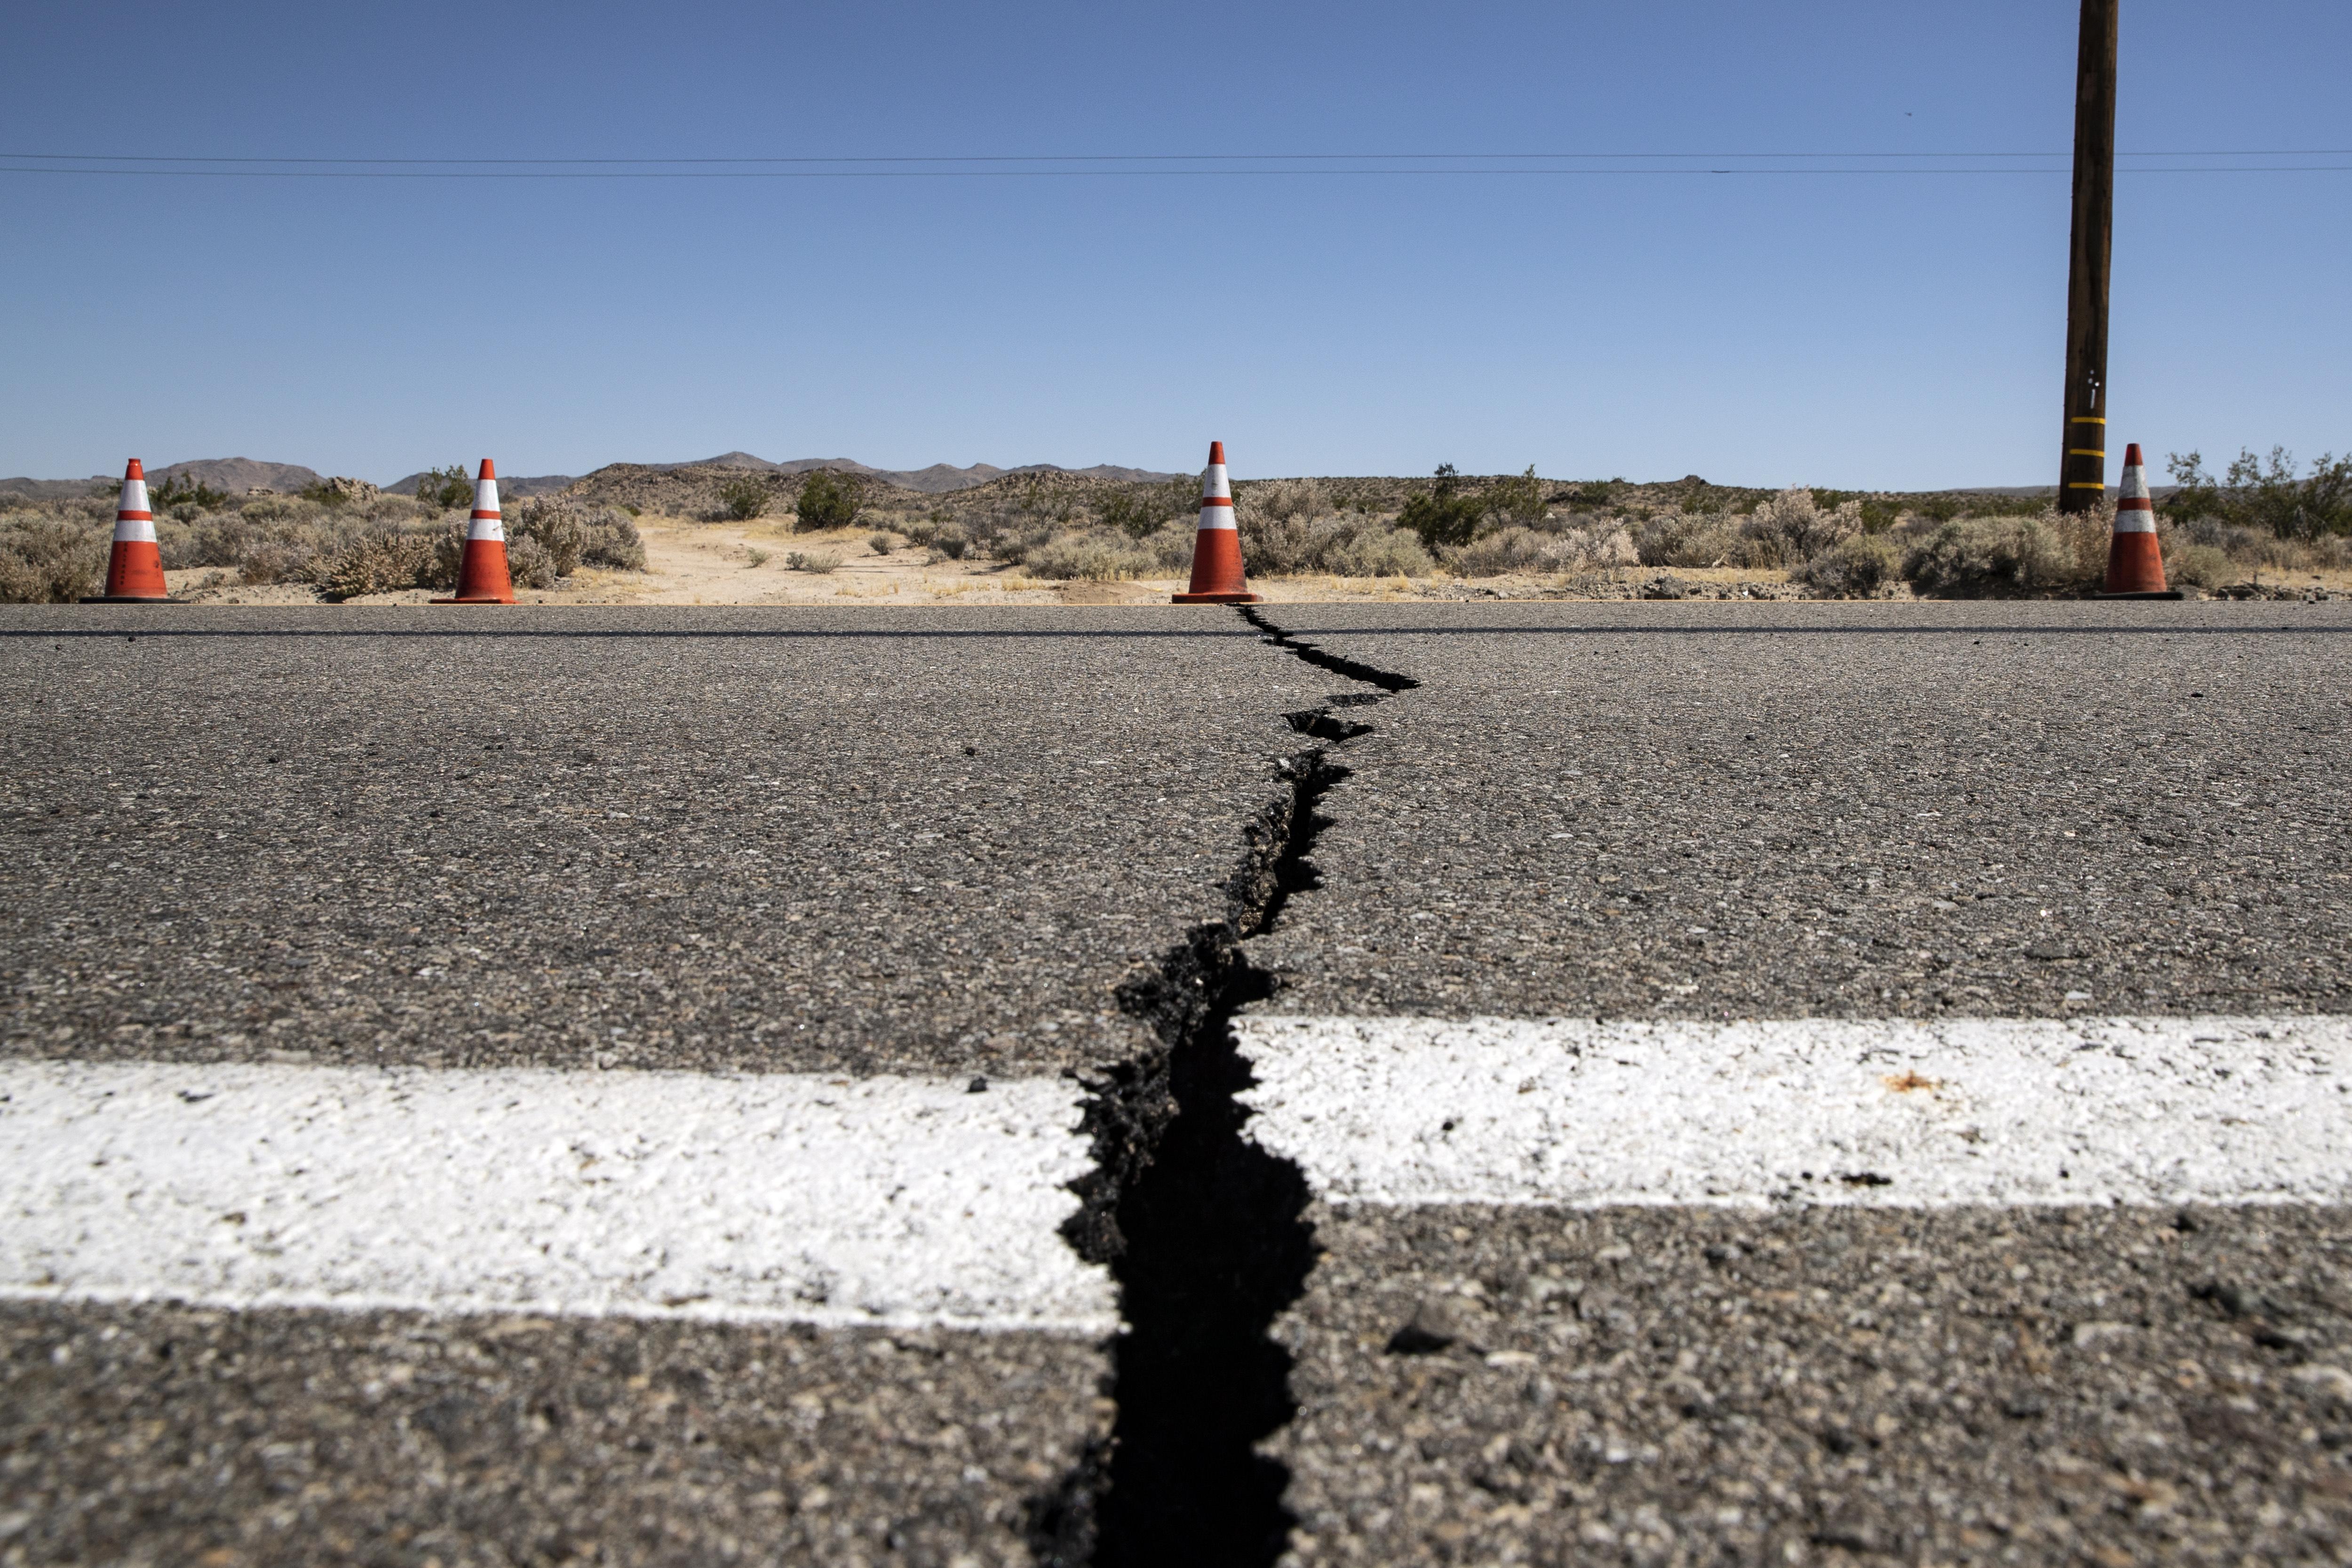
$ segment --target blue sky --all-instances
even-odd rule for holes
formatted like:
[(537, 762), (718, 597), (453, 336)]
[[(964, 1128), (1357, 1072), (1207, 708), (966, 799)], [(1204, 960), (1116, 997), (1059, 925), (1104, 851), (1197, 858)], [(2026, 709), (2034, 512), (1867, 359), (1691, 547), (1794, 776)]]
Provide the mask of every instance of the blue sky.
[[(316, 179), (0, 174), (11, 221), (0, 252), (0, 474), (63, 477), (199, 457), (251, 456), (376, 479), (489, 454), (510, 474), (751, 451), (774, 458), (1197, 468), (1210, 437), (1226, 441), (1236, 475), (1480, 472), (1906, 488), (2050, 481), (2056, 467), (2075, 16), (2072, 4), (1087, 5), (79, 5), (16, 12), (0, 143), (12, 153), (313, 159), (647, 159), (1586, 153), (1727, 154), (1902, 154), (1879, 167), (1984, 167), (1983, 154), (2054, 153), (2046, 174), (1424, 174), (1193, 173), (856, 179)], [(2118, 181), (2111, 434), (2163, 450), (2352, 447), (2352, 173), (2143, 174)], [(2351, 149), (2352, 9), (2335, 0), (2214, 7), (2127, 0), (2118, 144), (2149, 154)]]

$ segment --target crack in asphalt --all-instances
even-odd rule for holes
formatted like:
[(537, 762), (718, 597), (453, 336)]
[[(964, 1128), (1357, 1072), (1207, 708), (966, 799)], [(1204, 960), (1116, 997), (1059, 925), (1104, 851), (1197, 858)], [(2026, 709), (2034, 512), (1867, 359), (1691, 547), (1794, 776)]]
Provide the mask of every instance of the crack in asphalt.
[[(1082, 1204), (1062, 1233), (1084, 1258), (1108, 1265), (1120, 1286), (1124, 1331), (1113, 1346), (1114, 1430), (1028, 1509), (1030, 1549), (1049, 1568), (1155, 1568), (1160, 1564), (1272, 1565), (1297, 1520), (1284, 1503), (1289, 1470), (1255, 1449), (1297, 1414), (1287, 1388), (1292, 1355), (1268, 1333), (1274, 1319), (1302, 1294), (1316, 1255), (1312, 1228), (1301, 1218), (1311, 1195), (1300, 1168), (1246, 1139), (1241, 1094), (1255, 1082), (1231, 1028), (1237, 1009), (1273, 994), (1274, 979), (1248, 961), (1241, 943), (1275, 927), (1290, 898), (1320, 885), (1310, 855), (1328, 819), (1319, 810), (1325, 795), (1349, 774), (1328, 752), (1374, 726), (1337, 714), (1382, 699), (1341, 693), (1321, 707), (1283, 716), (1295, 731), (1327, 742), (1282, 759), (1276, 768), (1288, 782), (1245, 830), (1243, 858), (1225, 881), (1226, 917), (1200, 926), (1117, 991), (1121, 1009), (1150, 1024), (1157, 1047), (1091, 1080), (1082, 1127), (1093, 1142), (1094, 1169), (1072, 1185)], [(1250, 607), (1236, 608), (1275, 645), (1312, 665), (1392, 693), (1419, 683), (1297, 642)]]

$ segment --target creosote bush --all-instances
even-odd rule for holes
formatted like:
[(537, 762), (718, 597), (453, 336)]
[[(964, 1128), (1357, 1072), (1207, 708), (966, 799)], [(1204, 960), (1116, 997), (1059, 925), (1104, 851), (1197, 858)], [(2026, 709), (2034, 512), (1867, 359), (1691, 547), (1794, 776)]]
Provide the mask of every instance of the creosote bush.
[(816, 468), (806, 475), (796, 503), (797, 529), (807, 531), (848, 528), (855, 523), (863, 505), (864, 486), (860, 476)]
[(1418, 535), (1424, 547), (1433, 552), (1444, 546), (1466, 544), (1474, 538), (1479, 522), (1487, 510), (1485, 500), (1477, 493), (1462, 491), (1460, 476), (1452, 463), (1439, 465), (1429, 489), (1408, 496), (1398, 518), (1399, 524)]
[(788, 552), (785, 557), (788, 569), (821, 574), (832, 574), (842, 564), (843, 557), (835, 552)]
[(475, 493), (474, 481), (461, 463), (427, 470), (419, 478), (415, 499), (421, 505), (435, 510), (470, 509)]
[(749, 521), (762, 515), (772, 497), (772, 489), (763, 477), (746, 475), (718, 485), (716, 493), (724, 515), (733, 521)]

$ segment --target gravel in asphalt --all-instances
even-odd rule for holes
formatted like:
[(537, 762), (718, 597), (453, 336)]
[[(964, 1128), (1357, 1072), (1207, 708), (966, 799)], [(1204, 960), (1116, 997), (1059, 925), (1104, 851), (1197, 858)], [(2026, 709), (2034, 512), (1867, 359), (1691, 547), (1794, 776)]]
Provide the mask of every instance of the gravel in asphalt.
[(1109, 1423), (1098, 1347), (1069, 1337), (946, 1331), (872, 1331), (372, 1311), (211, 1310), (173, 1305), (9, 1304), (0, 1307), (0, 1555), (12, 1562), (178, 1565), (637, 1563), (1026, 1563), (1034, 1506)]
[[(1423, 1020), (1584, 1018), (1571, 1052), (1601, 1051), (1633, 1021), (1965, 1019), (2349, 1013), (2340, 781), (2347, 697), (2335, 675), (2352, 618), (2332, 605), (1969, 605), (1276, 607), (1265, 618), (1328, 654), (1423, 682), (1357, 711), (1375, 729), (1333, 747), (1350, 776), (1326, 793), (1311, 859), (1320, 877), (1246, 952), (1276, 983), (1240, 1019), (1245, 1053), (1297, 1019), (1381, 1046), (1391, 1098), (1355, 1109), (1321, 1058), (1264, 1074), (1269, 1145), (1307, 1150), (1317, 1265), (1273, 1331), (1292, 1352), (1296, 1417), (1264, 1446), (1289, 1469), (1290, 1563), (2068, 1563), (2342, 1561), (2352, 1533), (2352, 1229), (2341, 1205), (2014, 1202), (1880, 1207), (1905, 1172), (1811, 1203), (1800, 1190), (1718, 1201), (1706, 1121), (1725, 1115), (1725, 1156), (1759, 1134), (1708, 1098), (1718, 1063), (1652, 1058), (1655, 1095), (1614, 1060), (1559, 1063), (1603, 1096), (1566, 1095), (1547, 1133), (1496, 1074), (1516, 1061), (1510, 1026), (1461, 1056), (1484, 1121), (1454, 1119), (1429, 1060), (1398, 1058)], [(1618, 1148), (1597, 1118), (1685, 1118), (1622, 1145), (1633, 1187), (1614, 1201), (1561, 1202), (1580, 1151)], [(2270, 1051), (2249, 1025), (2176, 1085), (2149, 1065), (2148, 1093), (2240, 1092), (2227, 1053)], [(2064, 1135), (2123, 1166), (2162, 1164), (2127, 1116)], [(1432, 1191), (1495, 1184), (1488, 1202), (1332, 1202), (1333, 1187)], [(1857, 1152), (1832, 1105), (1788, 1129)], [(2294, 1093), (2341, 1094), (2323, 1062)], [(2228, 1131), (2267, 1152), (2267, 1123)]]
[(2339, 673), (2352, 644), (2352, 608), (2330, 605), (1968, 605), (1274, 606), (1267, 616), (1302, 641), (1425, 682), (1359, 713), (1377, 728), (1340, 748), (1353, 775), (1329, 793), (1313, 858), (1323, 881), (1252, 954), (1281, 979), (1280, 1011), (1389, 1014), (1709, 1017), (2352, 1011), (2352, 878), (2340, 776), (2352, 698)]
[(1276, 1323), (1301, 1414), (1267, 1446), (1292, 1470), (1287, 1502), (1300, 1521), (1287, 1563), (2246, 1563), (2343, 1561), (2352, 1502), (2352, 1214), (2342, 1208), (1802, 1209), (1760, 1215), (1717, 1209), (1349, 1208), (1309, 1211), (1324, 1256), (1303, 1299)]
[[(1082, 1165), (1072, 1070), (1139, 1057), (1154, 1038), (1113, 992), (1229, 907), (1225, 888), (1263, 815), (1293, 792), (1278, 763), (1304, 744), (1282, 715), (1314, 704), (1331, 680), (1273, 650), (1227, 610), (732, 611), (10, 609), (0, 613), (0, 1052), (21, 1058), (491, 1075), (527, 1068), (800, 1075), (793, 1095), (911, 1079), (908, 1126), (863, 1125), (876, 1168), (936, 1133), (940, 1093), (957, 1111), (1052, 1087), (1055, 1134)], [(724, 1118), (687, 1110), (637, 1142), (604, 1111), (577, 1127), (513, 1110), (520, 1171), (450, 1154), (444, 1128), (405, 1142), (376, 1101), (409, 1116), (441, 1091), (391, 1073), (378, 1089), (310, 1085), (292, 1116), (329, 1142), (317, 1163), (248, 1127), (178, 1197), (201, 1205), (241, 1181), (284, 1198), (293, 1245), (240, 1249), (205, 1302), (89, 1300), (90, 1280), (28, 1278), (10, 1284), (85, 1298), (0, 1304), (0, 1561), (183, 1563), (638, 1562), (1022, 1563), (1059, 1531), (1065, 1480), (1110, 1430), (1101, 1269), (1077, 1268), (1052, 1227), (1077, 1201), (1045, 1170), (1028, 1232), (991, 1251), (989, 1223), (868, 1182), (885, 1224), (852, 1215), (772, 1260), (720, 1246), (783, 1223), (730, 1182)], [(1002, 1269), (1031, 1245), (1090, 1279), (1074, 1321), (1052, 1331), (691, 1321), (730, 1291), (768, 1313), (780, 1291), (838, 1318), (837, 1290), (908, 1308), (908, 1247)], [(371, 1306), (413, 1275), (450, 1297), (528, 1284), (538, 1266), (500, 1270), (496, 1248), (545, 1243), (534, 1226), (572, 1237), (548, 1257), (557, 1296), (616, 1292), (641, 1319)], [(337, 1127), (372, 1138), (389, 1216), (467, 1179), (495, 1183), (436, 1258), (427, 1227), (355, 1252), (328, 1218), (365, 1202), (365, 1173), (331, 1155)], [(109, 1290), (187, 1295), (178, 1262), (149, 1258), (165, 1187), (133, 1177), (79, 1212), (141, 1237)], [(745, 1279), (645, 1300), (689, 1229)], [(684, 1208), (677, 1235), (612, 1194), (656, 1166)], [(257, 1304), (307, 1268), (341, 1308)], [(658, 1263), (637, 1285), (606, 1277), (641, 1251)], [(809, 1183), (849, 1180), (854, 1149)]]
[(15, 696), (0, 731), (0, 910), (7, 992), (0, 1049), (97, 1057), (229, 1060), (294, 1052), (314, 1061), (1025, 1074), (1130, 1058), (1144, 1037), (1111, 1001), (1111, 986), (1224, 907), (1221, 888), (1297, 739), (1281, 718), (1331, 682), (1274, 652), (1225, 609), (761, 612), (366, 609), (94, 611), (26, 607), (0, 616), (0, 679)]

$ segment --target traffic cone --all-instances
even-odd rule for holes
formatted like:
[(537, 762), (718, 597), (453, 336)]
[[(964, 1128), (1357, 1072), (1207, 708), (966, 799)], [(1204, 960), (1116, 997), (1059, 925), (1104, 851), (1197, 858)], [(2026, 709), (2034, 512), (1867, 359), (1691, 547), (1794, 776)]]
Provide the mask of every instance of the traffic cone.
[(2181, 593), (2167, 588), (2159, 544), (2155, 529), (2153, 504), (2146, 479), (2141, 450), (2136, 443), (2127, 445), (2122, 472), (2103, 597), (2182, 598)]
[(83, 598), (82, 603), (170, 603), (141, 460), (134, 458), (128, 462), (120, 499), (103, 595)]
[(1208, 466), (1203, 474), (1203, 490), (1189, 592), (1171, 595), (1171, 602), (1181, 604), (1240, 604), (1259, 602), (1259, 596), (1247, 591), (1222, 442), (1213, 440)]
[(456, 595), (429, 601), (435, 604), (514, 604), (493, 464), (487, 457), (481, 463), (467, 535), (464, 544)]

